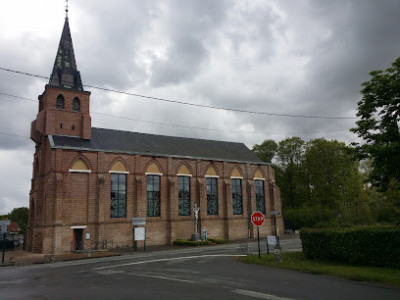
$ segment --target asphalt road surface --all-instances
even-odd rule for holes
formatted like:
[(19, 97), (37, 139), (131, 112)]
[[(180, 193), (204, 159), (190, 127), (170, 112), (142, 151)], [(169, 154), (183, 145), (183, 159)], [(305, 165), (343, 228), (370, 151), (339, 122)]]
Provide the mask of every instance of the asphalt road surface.
[[(209, 247), (191, 248), (154, 252), (140, 252), (125, 256), (16, 267), (0, 267), (0, 299), (264, 299), (275, 300), (298, 299), (389, 299), (400, 300), (400, 289), (385, 286), (347, 280), (329, 276), (307, 274), (286, 270), (254, 265), (248, 265), (237, 261), (238, 257), (259, 251), (256, 242)], [(300, 246), (299, 241), (293, 240), (282, 240), (283, 251), (296, 249)]]

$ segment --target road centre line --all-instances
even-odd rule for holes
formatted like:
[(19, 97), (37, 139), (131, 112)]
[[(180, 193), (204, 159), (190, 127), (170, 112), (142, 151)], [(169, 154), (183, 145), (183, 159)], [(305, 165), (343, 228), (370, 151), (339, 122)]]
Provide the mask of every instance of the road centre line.
[(253, 291), (238, 289), (230, 291), (237, 294), (260, 299), (275, 300), (293, 300), (293, 299), (281, 297), (269, 294), (262, 293)]
[(168, 261), (180, 260), (191, 259), (199, 258), (212, 257), (233, 257), (248, 256), (246, 255), (238, 255), (218, 254), (214, 254), (210, 255), (199, 255), (195, 256), (179, 257), (170, 258), (158, 259), (150, 260), (135, 262), (128, 263), (115, 265), (102, 267), (95, 268), (92, 270), (101, 270), (113, 268), (122, 267), (133, 265), (137, 265), (142, 264), (159, 262)]

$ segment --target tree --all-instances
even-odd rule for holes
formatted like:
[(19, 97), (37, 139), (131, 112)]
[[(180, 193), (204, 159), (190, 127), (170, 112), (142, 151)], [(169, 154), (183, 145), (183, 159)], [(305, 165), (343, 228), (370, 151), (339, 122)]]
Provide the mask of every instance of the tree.
[(255, 144), (252, 149), (252, 150), (259, 158), (265, 162), (270, 163), (271, 163), (273, 158), (275, 155), (278, 146), (276, 142), (274, 140), (268, 139), (269, 140), (265, 140), (261, 145)]
[(345, 144), (334, 140), (329, 141), (321, 138), (312, 140), (307, 143), (303, 165), (307, 171), (308, 183), (310, 191), (308, 204), (314, 206), (319, 206), (332, 209), (337, 212), (348, 213), (359, 215), (361, 207), (360, 195), (363, 188), (362, 183), (362, 178), (358, 169), (358, 162), (353, 160), (349, 150)]
[(356, 123), (357, 127), (350, 130), (359, 136), (364, 139), (365, 143), (361, 145), (357, 143), (353, 144), (359, 159), (372, 158), (373, 170), (371, 174), (370, 180), (372, 184), (378, 187), (383, 191), (387, 190), (390, 180), (394, 179), (400, 183), (400, 80), (400, 57), (385, 71), (373, 71), (369, 74), (373, 77), (368, 81), (362, 84), (363, 88), (361, 92), (363, 96), (362, 100), (358, 102), (358, 111), (357, 116), (361, 118)]
[(300, 137), (293, 137), (282, 140), (279, 144), (277, 151), (278, 160), (280, 165), (280, 169), (277, 173), (277, 185), (281, 188), (282, 198), (282, 203), (283, 207), (290, 207), (292, 208), (301, 206), (305, 200), (302, 192), (304, 184), (303, 179), (304, 181), (303, 171), (301, 165), (302, 158), (304, 153), (304, 147), (305, 143)]
[(301, 159), (304, 152), (304, 148), (305, 142), (299, 137), (291, 137), (293, 138), (288, 138), (279, 142), (279, 146), (277, 150), (277, 154), (280, 161), (282, 167), (285, 168), (290, 165), (293, 164), (297, 165), (300, 164)]
[(12, 211), (9, 215), (9, 219), (14, 222), (18, 222), (16, 223), (20, 226), (22, 233), (26, 233), (26, 231), (28, 224), (29, 209), (25, 207), (19, 207), (21, 208), (16, 208), (12, 210)]

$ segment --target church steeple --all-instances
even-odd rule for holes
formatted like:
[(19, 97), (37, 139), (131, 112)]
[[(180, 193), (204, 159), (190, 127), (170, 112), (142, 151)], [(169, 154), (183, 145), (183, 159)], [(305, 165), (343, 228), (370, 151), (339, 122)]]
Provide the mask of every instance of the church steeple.
[(68, 7), (66, 10), (67, 13), (62, 34), (57, 52), (55, 61), (52, 73), (50, 77), (49, 85), (52, 86), (65, 88), (79, 91), (83, 91), (83, 87), (80, 75), (80, 73), (77, 68), (75, 58), (72, 41), (69, 24), (68, 15)]
[(31, 129), (31, 138), (35, 142), (37, 147), (41, 147), (43, 139), (51, 135), (63, 135), (79, 137), (86, 140), (91, 140), (90, 93), (90, 92), (84, 91), (79, 71), (77, 69), (70, 31), (68, 16), (68, 0), (67, 2), (65, 22), (60, 41), (53, 69), (49, 83), (45, 86), (45, 90), (39, 97), (39, 110), (36, 119), (32, 122)]

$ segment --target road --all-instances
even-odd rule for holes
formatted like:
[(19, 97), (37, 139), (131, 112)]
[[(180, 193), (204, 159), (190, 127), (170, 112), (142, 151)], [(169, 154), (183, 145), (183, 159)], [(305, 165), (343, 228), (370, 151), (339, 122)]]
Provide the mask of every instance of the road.
[[(26, 266), (0, 268), (0, 299), (191, 299), (268, 299), (272, 300), (305, 299), (400, 299), (400, 289), (347, 280), (329, 276), (305, 274), (293, 271), (254, 265), (249, 265), (236, 261), (237, 257), (258, 251), (257, 244), (253, 243), (232, 244), (212, 247), (188, 248), (155, 252), (141, 252), (125, 256)], [(299, 240), (282, 240), (283, 251), (299, 248)]]

